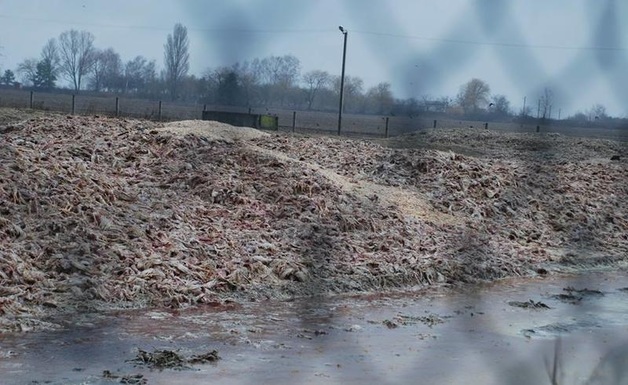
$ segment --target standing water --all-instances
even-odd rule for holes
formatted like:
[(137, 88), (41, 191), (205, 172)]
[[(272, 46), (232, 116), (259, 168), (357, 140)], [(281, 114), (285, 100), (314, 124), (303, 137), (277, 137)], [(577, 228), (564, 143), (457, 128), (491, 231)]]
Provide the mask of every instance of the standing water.
[[(76, 317), (64, 320), (65, 330), (0, 336), (0, 384), (365, 384), (551, 384), (548, 372), (555, 372), (560, 384), (628, 384), (628, 301), (628, 272), (597, 272), (577, 275), (521, 280), (509, 280), (457, 290), (433, 289), (418, 292), (311, 298), (285, 302), (262, 302), (218, 308), (197, 308), (178, 312), (161, 310), (129, 311)], [(150, 359), (160, 352), (187, 359), (216, 350), (220, 359), (210, 363), (187, 361), (173, 367), (155, 365)]]

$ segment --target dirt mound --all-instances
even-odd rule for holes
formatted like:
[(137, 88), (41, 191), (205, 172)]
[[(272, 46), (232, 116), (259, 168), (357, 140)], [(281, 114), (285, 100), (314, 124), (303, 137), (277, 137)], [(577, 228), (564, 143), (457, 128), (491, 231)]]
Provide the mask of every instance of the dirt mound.
[(269, 136), (269, 134), (249, 127), (235, 127), (231, 125), (214, 121), (191, 120), (185, 121), (178, 121), (165, 124), (162, 128), (158, 128), (157, 131), (162, 132), (170, 132), (179, 135), (195, 134), (210, 140), (219, 140), (228, 142), (232, 142), (238, 140), (254, 139)]
[[(166, 127), (145, 121), (59, 116), (33, 119), (0, 133), (0, 327), (27, 329), (40, 322), (44, 313), (77, 309), (89, 310), (114, 306), (180, 306), (221, 301), (230, 298), (247, 299), (377, 289), (424, 283), (469, 281), (530, 273), (538, 263), (550, 262), (554, 251), (580, 248), (618, 258), (627, 251), (626, 169), (621, 162), (609, 167), (566, 164), (561, 167), (512, 163), (504, 160), (481, 160), (433, 150), (393, 151), (371, 143), (323, 138), (300, 139), (226, 127), (215, 128), (216, 123), (184, 122)], [(582, 263), (579, 255), (571, 254), (570, 263)]]

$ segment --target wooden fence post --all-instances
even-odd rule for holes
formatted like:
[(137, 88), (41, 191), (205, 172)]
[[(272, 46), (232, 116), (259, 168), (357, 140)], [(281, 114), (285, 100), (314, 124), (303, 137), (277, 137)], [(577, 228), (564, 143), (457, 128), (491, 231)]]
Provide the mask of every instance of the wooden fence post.
[(437, 120), (434, 120), (433, 123), (433, 128), (436, 128), (437, 126)]
[(161, 121), (162, 119), (162, 102), (160, 99), (158, 107), (158, 121)]
[(34, 93), (31, 89), (30, 94), (29, 108), (32, 109), (33, 109), (33, 101)]
[(72, 99), (71, 114), (74, 115), (75, 113), (75, 96), (77, 95), (73, 94), (72, 95)]
[(115, 116), (118, 117), (119, 117), (119, 97), (116, 97), (115, 102)]
[(488, 128), (488, 123), (486, 122), (485, 121), (484, 128), (485, 129), (487, 130)]
[(385, 138), (388, 138), (389, 126), (389, 117), (386, 117), (385, 120)]
[(293, 111), (292, 127), (292, 131), (293, 133), (295, 132), (296, 122), (296, 111)]

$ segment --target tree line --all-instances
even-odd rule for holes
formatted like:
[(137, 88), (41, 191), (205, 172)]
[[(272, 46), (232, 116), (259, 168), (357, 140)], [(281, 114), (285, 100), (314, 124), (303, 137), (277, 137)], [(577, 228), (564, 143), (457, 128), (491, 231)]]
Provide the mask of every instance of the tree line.
[[(315, 70), (302, 73), (299, 59), (291, 55), (264, 57), (220, 67), (208, 68), (199, 76), (189, 73), (189, 40), (186, 27), (177, 23), (164, 44), (163, 70), (158, 70), (156, 61), (139, 55), (124, 62), (114, 48), (99, 49), (94, 44), (95, 36), (87, 31), (70, 30), (48, 40), (41, 50), (39, 58), (28, 58), (19, 63), (15, 72), (8, 69), (0, 75), (0, 84), (13, 85), (18, 75), (25, 86), (38, 90), (52, 90), (59, 87), (59, 83), (63, 78), (75, 91), (86, 90), (99, 93), (112, 93), (151, 99), (167, 98), (174, 101), (191, 102), (214, 105), (248, 107), (275, 107), (311, 110), (334, 111), (338, 109), (340, 78), (325, 71)], [(425, 96), (418, 98), (399, 99), (394, 97), (390, 83), (384, 81), (367, 89), (362, 79), (354, 76), (345, 76), (344, 91), (344, 111), (355, 113), (414, 116), (425, 112), (453, 114), (475, 119), (502, 119), (535, 117), (533, 106), (529, 105), (518, 111), (512, 108), (510, 101), (503, 94), (492, 94), (488, 82), (475, 78), (462, 85), (454, 98), (444, 97), (436, 98)], [(538, 101), (536, 118), (550, 119), (557, 117), (557, 111), (552, 109), (555, 103), (552, 90), (546, 87)], [(595, 105), (589, 111), (579, 112), (570, 118), (586, 121), (609, 118), (603, 105)]]

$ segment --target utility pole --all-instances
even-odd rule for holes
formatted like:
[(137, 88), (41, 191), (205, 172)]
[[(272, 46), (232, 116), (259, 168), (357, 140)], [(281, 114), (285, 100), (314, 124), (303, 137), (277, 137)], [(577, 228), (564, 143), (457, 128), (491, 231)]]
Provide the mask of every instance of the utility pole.
[(538, 120), (540, 117), (540, 115), (541, 101), (542, 100), (538, 99), (537, 117)]
[(341, 79), (339, 101), (339, 105), (338, 128), (338, 135), (342, 134), (341, 133), (342, 122), (343, 102), (344, 87), (345, 71), (346, 55), (347, 39), (348, 31), (341, 26), (339, 26), (339, 29), (344, 36), (343, 51), (342, 64)]

